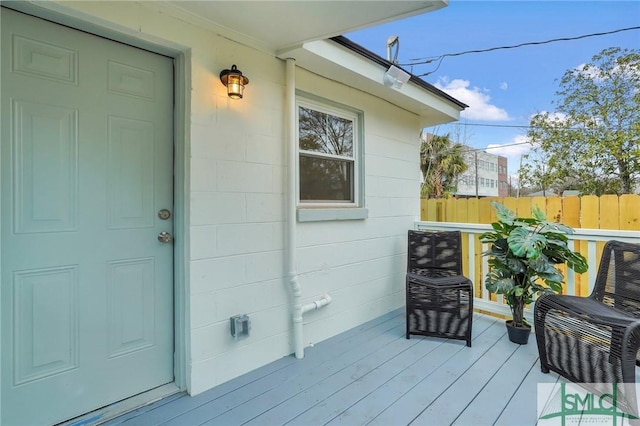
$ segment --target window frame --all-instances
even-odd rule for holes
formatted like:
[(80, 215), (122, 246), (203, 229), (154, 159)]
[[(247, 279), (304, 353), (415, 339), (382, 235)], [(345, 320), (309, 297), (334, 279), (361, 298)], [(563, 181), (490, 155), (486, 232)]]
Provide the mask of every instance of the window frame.
[[(361, 219), (368, 217), (368, 211), (364, 208), (364, 116), (363, 112), (354, 108), (304, 92), (296, 91), (295, 113), (296, 133), (295, 137), (296, 161), (296, 180), (295, 195), (299, 221), (336, 220)], [(322, 201), (318, 200), (306, 201), (300, 199), (300, 160), (301, 154), (321, 158), (343, 160), (349, 157), (303, 150), (300, 149), (300, 136), (299, 111), (300, 107), (309, 109), (351, 121), (353, 125), (352, 180), (352, 200), (346, 201), (332, 200)]]

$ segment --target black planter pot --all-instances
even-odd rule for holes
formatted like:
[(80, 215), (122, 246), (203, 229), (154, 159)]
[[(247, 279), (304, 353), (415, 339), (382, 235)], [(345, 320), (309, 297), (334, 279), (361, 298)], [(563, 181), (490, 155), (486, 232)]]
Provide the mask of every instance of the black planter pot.
[(531, 326), (520, 327), (516, 327), (512, 325), (513, 321), (511, 320), (506, 321), (506, 326), (508, 333), (509, 339), (511, 342), (523, 345), (528, 343), (528, 340), (531, 333)]

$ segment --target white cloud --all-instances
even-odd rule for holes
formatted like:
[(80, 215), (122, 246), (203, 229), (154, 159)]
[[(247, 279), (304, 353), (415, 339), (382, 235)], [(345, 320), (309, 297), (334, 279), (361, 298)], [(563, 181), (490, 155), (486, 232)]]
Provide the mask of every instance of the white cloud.
[(495, 155), (499, 155), (507, 158), (508, 164), (508, 171), (510, 175), (516, 175), (520, 165), (521, 157), (522, 156), (530, 152), (531, 148), (531, 144), (529, 142), (529, 138), (525, 135), (519, 135), (514, 137), (512, 141), (502, 144), (489, 144), (486, 149), (487, 152)]
[(435, 85), (435, 86), (457, 99), (470, 106), (462, 112), (460, 117), (471, 120), (494, 121), (503, 121), (509, 119), (508, 113), (503, 109), (491, 104), (490, 101), (490, 96), (477, 87), (470, 87), (470, 81), (459, 79), (450, 80), (445, 77), (441, 77)]
[(583, 63), (573, 69), (573, 74), (582, 74), (583, 76), (592, 80), (597, 84), (601, 84), (612, 76), (616, 76), (621, 78), (630, 79), (639, 75), (640, 75), (640, 71), (635, 68), (623, 68), (617, 64), (612, 68), (607, 70), (603, 70), (592, 64)]
[(582, 74), (586, 77), (593, 80), (602, 82), (601, 71), (598, 67), (593, 66), (589, 66), (585, 63), (583, 63), (574, 68), (573, 72), (577, 74)]
[(500, 89), (504, 91), (508, 90), (508, 83), (506, 82), (502, 82), (499, 87), (500, 87)]

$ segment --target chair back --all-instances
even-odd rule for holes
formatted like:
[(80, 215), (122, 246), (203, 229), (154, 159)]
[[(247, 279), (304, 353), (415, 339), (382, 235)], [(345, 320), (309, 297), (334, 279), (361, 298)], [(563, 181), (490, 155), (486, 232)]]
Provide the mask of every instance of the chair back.
[(591, 297), (613, 307), (624, 311), (634, 316), (640, 317), (640, 244), (613, 241), (608, 241), (605, 245)]
[(407, 272), (414, 273), (426, 276), (439, 277), (462, 275), (462, 252), (461, 235), (460, 231), (447, 231), (437, 232), (410, 230), (408, 232), (408, 259)]

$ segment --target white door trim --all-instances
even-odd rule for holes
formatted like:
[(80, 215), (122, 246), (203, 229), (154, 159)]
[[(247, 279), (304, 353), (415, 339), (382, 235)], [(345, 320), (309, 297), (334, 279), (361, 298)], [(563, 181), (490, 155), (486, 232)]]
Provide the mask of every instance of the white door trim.
[[(124, 27), (77, 11), (53, 2), (3, 1), (1, 6), (6, 7), (92, 34), (174, 58), (174, 238), (174, 383), (182, 391), (190, 389), (190, 379), (187, 362), (190, 356), (189, 333), (189, 270), (188, 266), (189, 252), (189, 234), (190, 176), (190, 131), (188, 126), (190, 113), (191, 59), (190, 49), (171, 41), (155, 38), (151, 41), (137, 37)], [(0, 414), (2, 409), (0, 402)]]

